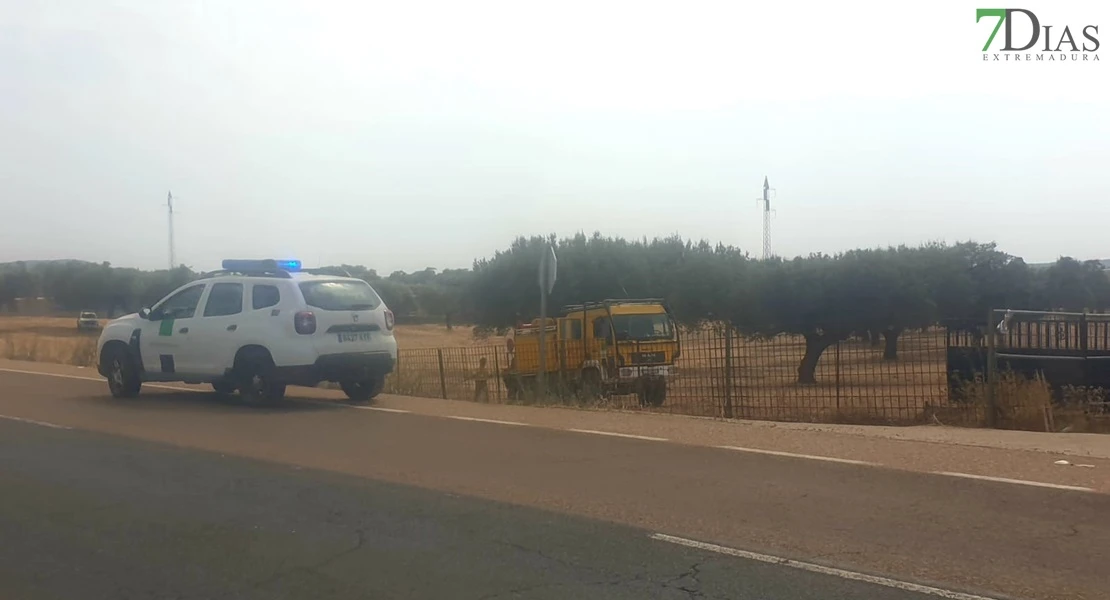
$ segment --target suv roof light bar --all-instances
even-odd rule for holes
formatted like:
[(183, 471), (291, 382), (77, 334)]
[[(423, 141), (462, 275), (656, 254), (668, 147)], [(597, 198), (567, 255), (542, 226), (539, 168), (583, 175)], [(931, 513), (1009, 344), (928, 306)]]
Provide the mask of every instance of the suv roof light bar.
[(269, 272), (284, 271), (288, 272), (301, 270), (302, 264), (300, 260), (294, 259), (285, 260), (265, 259), (258, 260), (244, 259), (226, 259), (222, 261), (222, 268), (230, 271), (249, 272)]

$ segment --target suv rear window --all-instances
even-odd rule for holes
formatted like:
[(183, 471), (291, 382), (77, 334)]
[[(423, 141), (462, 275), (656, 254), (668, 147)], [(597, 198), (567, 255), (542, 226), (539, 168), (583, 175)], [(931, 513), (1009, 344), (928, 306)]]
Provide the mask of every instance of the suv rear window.
[(252, 308), (256, 310), (270, 307), (279, 304), (280, 300), (280, 290), (275, 286), (270, 285), (256, 284), (252, 290)]
[(360, 281), (310, 281), (299, 284), (306, 303), (310, 306), (324, 310), (374, 310), (383, 302), (370, 285)]

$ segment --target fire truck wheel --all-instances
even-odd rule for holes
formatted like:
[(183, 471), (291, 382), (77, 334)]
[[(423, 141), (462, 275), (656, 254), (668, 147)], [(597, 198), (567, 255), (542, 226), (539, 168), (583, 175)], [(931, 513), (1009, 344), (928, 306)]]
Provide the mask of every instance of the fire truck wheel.
[(654, 383), (654, 393), (651, 399), (652, 406), (661, 406), (665, 403), (667, 394), (667, 384), (666, 380), (660, 380)]
[(588, 369), (582, 372), (579, 391), (582, 399), (586, 401), (594, 401), (601, 398), (602, 394), (600, 373), (595, 369)]
[(666, 396), (666, 380), (661, 380), (653, 381), (649, 380), (641, 383), (638, 390), (638, 395), (641, 406), (659, 407), (665, 402)]

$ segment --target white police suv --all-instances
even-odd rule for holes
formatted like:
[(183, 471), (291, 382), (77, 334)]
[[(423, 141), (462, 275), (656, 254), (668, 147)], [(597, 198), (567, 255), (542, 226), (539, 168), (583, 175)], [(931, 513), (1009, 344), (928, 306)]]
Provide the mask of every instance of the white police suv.
[(252, 260), (224, 260), (222, 269), (182, 286), (151, 307), (111, 321), (100, 335), (98, 369), (107, 379), (113, 397), (136, 397), (143, 382), (211, 383), (216, 392), (231, 393), (238, 390), (242, 399), (249, 404), (263, 404), (283, 398), (287, 385), (315, 386), (322, 381), (338, 382), (351, 401), (369, 401), (382, 391), (386, 375), (392, 371), (397, 357), (393, 314), (366, 281), (301, 268), (300, 261)]

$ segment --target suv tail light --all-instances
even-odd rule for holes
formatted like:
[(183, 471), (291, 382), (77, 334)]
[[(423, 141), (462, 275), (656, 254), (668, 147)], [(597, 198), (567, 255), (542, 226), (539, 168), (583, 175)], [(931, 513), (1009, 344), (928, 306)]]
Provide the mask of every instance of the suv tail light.
[(310, 335), (315, 333), (317, 328), (317, 322), (314, 313), (310, 311), (302, 311), (295, 314), (294, 319), (294, 323), (295, 329), (298, 334)]
[(387, 309), (385, 312), (385, 321), (386, 329), (390, 331), (394, 329), (395, 324), (395, 320), (394, 313), (390, 310)]

